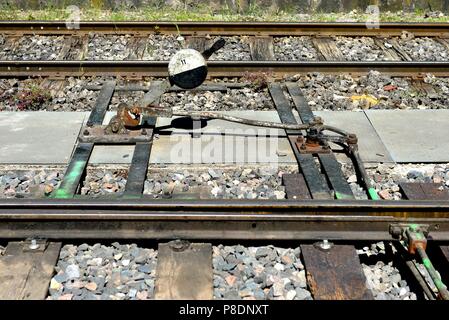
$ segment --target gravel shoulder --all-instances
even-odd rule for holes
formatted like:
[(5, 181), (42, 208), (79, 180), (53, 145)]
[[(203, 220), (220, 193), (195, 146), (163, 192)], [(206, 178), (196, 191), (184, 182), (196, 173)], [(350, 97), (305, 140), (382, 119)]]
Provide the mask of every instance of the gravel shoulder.
[[(353, 77), (349, 75), (328, 75), (320, 73), (313, 73), (284, 78), (284, 80), (296, 82), (303, 92), (312, 110), (317, 111), (322, 110), (339, 111), (386, 110), (405, 109), (403, 110), (448, 109), (447, 100), (449, 93), (449, 78), (436, 77), (428, 73), (424, 78), (423, 82), (427, 89), (415, 86), (410, 78), (404, 77), (394, 77), (371, 70), (368, 74), (358, 77)], [(0, 111), (91, 111), (100, 92), (86, 89), (90, 86), (100, 86), (107, 78), (78, 78), (70, 77), (63, 81), (40, 79), (0, 79)], [(209, 111), (251, 110), (262, 111), (275, 110), (270, 94), (266, 88), (245, 87), (238, 89), (228, 88), (227, 92), (211, 91), (182, 91), (166, 93), (162, 97), (161, 104), (166, 107), (171, 106), (176, 110)], [(144, 92), (115, 92), (110, 105), (110, 110), (115, 110), (121, 102), (132, 105), (138, 102), (143, 96)], [(130, 81), (118, 80), (116, 85), (140, 85), (148, 87), (153, 80), (162, 80), (155, 78), (149, 78), (142, 81)], [(217, 79), (213, 82), (224, 84), (229, 83), (239, 83), (242, 79)]]
[(318, 61), (318, 55), (317, 51), (313, 45), (310, 37), (305, 36), (303, 37), (282, 37), (274, 38), (274, 51), (276, 60), (281, 61)]
[(360, 77), (353, 77), (349, 75), (329, 75), (318, 73), (314, 73), (294, 78), (290, 80), (297, 80), (298, 85), (303, 91), (310, 107), (314, 111), (326, 110), (337, 111), (359, 111), (368, 109), (375, 110), (380, 110), (399, 109), (408, 110), (415, 109), (419, 110), (430, 109), (447, 109), (448, 107), (446, 100), (447, 93), (449, 89), (449, 80), (445, 78), (436, 78), (431, 75), (426, 75), (423, 81), (431, 86), (436, 91), (431, 94), (424, 92), (412, 85), (411, 79), (402, 77), (394, 77), (371, 70), (368, 74)]

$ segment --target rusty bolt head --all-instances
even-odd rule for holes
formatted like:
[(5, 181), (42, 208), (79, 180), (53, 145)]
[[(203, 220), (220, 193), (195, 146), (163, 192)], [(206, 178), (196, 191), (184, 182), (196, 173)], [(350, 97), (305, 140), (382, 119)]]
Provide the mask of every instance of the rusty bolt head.
[(322, 124), (324, 123), (322, 118), (318, 116), (315, 116), (313, 122), (315, 124)]
[(358, 143), (358, 139), (356, 134), (349, 134), (347, 138), (347, 143), (350, 144), (356, 144)]

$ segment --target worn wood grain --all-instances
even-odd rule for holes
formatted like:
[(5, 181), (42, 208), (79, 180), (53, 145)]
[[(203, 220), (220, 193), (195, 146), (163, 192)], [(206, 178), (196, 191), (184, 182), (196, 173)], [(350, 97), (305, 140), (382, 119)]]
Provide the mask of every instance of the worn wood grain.
[(405, 197), (410, 200), (449, 200), (449, 191), (444, 188), (442, 184), (432, 183), (400, 183), (400, 188)]
[(384, 53), (388, 61), (400, 61), (402, 60), (401, 57), (393, 48), (389, 48), (384, 45), (386, 39), (382, 38), (373, 38), (374, 42)]
[(273, 37), (251, 37), (249, 42), (251, 57), (253, 61), (270, 61), (275, 60), (273, 40)]
[(44, 251), (24, 251), (24, 246), (22, 242), (10, 242), (7, 247), (4, 256), (0, 256), (0, 300), (42, 300), (46, 298), (49, 286), (60, 251), (61, 243), (57, 242), (50, 242)]
[(301, 245), (301, 250), (304, 260), (304, 264), (306, 271), (308, 285), (315, 300), (373, 300), (372, 292), (366, 287), (366, 280), (358, 256), (354, 247), (349, 245), (341, 245), (335, 246), (327, 252), (319, 250), (313, 245)]
[(413, 61), (413, 60), (409, 54), (404, 50), (402, 48), (396, 39), (391, 39), (388, 41), (393, 47), (395, 51), (406, 61)]
[(314, 45), (318, 51), (320, 60), (331, 61), (344, 61), (346, 60), (343, 54), (339, 48), (337, 46), (335, 42), (332, 38), (326, 37), (322, 37), (324, 38), (313, 38), (312, 41)]
[(303, 174), (284, 174), (282, 177), (285, 188), (287, 199), (296, 199), (298, 200), (311, 199), (311, 196), (304, 178)]
[(171, 243), (159, 244), (156, 278), (155, 298), (159, 300), (164, 300), (168, 299), (175, 300), (209, 300), (213, 298), (213, 281), (212, 258), (212, 248), (211, 244), (203, 243), (197, 243), (191, 244), (184, 250), (178, 251), (173, 248)]
[(210, 44), (210, 40), (203, 36), (189, 36), (191, 37), (187, 37), (186, 42), (188, 48), (194, 49), (200, 52), (202, 52), (206, 50)]

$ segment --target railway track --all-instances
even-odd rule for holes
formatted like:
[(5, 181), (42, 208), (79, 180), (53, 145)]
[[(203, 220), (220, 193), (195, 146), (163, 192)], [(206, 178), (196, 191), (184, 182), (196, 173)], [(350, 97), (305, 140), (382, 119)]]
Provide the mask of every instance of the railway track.
[[(158, 245), (157, 277), (154, 281), (155, 299), (213, 299), (214, 277), (211, 241), (278, 241), (301, 242), (301, 255), (307, 274), (306, 286), (314, 299), (373, 299), (373, 294), (365, 285), (366, 281), (354, 243), (362, 241), (391, 241), (404, 247), (399, 259), (408, 267), (416, 286), (427, 299), (449, 298), (444, 283), (449, 275), (443, 271), (440, 278), (429, 259), (439, 261), (438, 266), (448, 266), (449, 202), (436, 183), (420, 184), (417, 189), (407, 185), (401, 186), (405, 196), (404, 201), (380, 201), (368, 178), (359, 154), (356, 137), (334, 128), (341, 137), (335, 137), (323, 144), (308, 144), (309, 137), (318, 137), (317, 121), (301, 90), (293, 84), (270, 83), (268, 89), (289, 143), (300, 170), (299, 174), (286, 174), (283, 179), (288, 200), (247, 200), (151, 199), (142, 194), (154, 140), (156, 119), (160, 114), (151, 114), (146, 128), (113, 136), (107, 135), (103, 121), (115, 91), (122, 90), (113, 79), (93, 88), (100, 91), (87, 123), (80, 132), (61, 184), (47, 199), (0, 199), (0, 239), (8, 242), (4, 254), (0, 256), (0, 278), (11, 279), (0, 284), (0, 297), (20, 299), (46, 299), (49, 288), (60, 298), (67, 281), (54, 277), (53, 269), (58, 259), (62, 259), (61, 242), (103, 240), (178, 240)], [(79, 35), (95, 32), (141, 36), (157, 33), (176, 34), (182, 29), (182, 35), (200, 37), (207, 35), (246, 35), (268, 39), (274, 36), (301, 35), (326, 37), (335, 35), (358, 36), (399, 36), (405, 31), (421, 36), (443, 38), (447, 36), (448, 24), (382, 24), (380, 29), (369, 29), (363, 24), (269, 24), (247, 23), (81, 23), (79, 30), (68, 30), (63, 22), (0, 22), (0, 31), (7, 35)], [(209, 61), (210, 77), (239, 77), (244, 72), (271, 72), (278, 77), (309, 72), (361, 74), (376, 70), (393, 75), (418, 77), (426, 73), (449, 77), (449, 62), (397, 61), (352, 62), (346, 61), (269, 61), (267, 51), (261, 50), (258, 61)], [(167, 61), (8, 61), (0, 61), (0, 76), (17, 78), (26, 77), (111, 76), (135, 78), (166, 76)], [(79, 195), (94, 146), (133, 145), (134, 151), (123, 193), (109, 198), (92, 199)], [(370, 200), (356, 200), (329, 145), (329, 141), (342, 144), (354, 164), (357, 177)], [(427, 280), (418, 272), (417, 262), (420, 258), (432, 281)], [(145, 89), (150, 97), (159, 91), (157, 85)], [(89, 280), (87, 289), (100, 296)], [(294, 109), (304, 126), (301, 130), (294, 113)], [(59, 277), (69, 272), (66, 268), (58, 272)], [(278, 290), (274, 283), (266, 286)], [(28, 239), (19, 243), (14, 239)], [(436, 290), (428, 289), (433, 284)]]
[(12, 35), (22, 34), (61, 35), (97, 32), (101, 33), (122, 34), (151, 34), (158, 33), (190, 35), (242, 35), (265, 36), (318, 35), (324, 36), (337, 35), (360, 36), (400, 36), (404, 30), (413, 33), (417, 36), (449, 36), (448, 23), (380, 23), (378, 28), (367, 28), (367, 23), (271, 23), (249, 22), (134, 22), (98, 22), (81, 21), (78, 29), (68, 29), (66, 22), (44, 21), (0, 21), (0, 30), (4, 33)]
[[(421, 77), (428, 73), (443, 77), (449, 76), (449, 62), (330, 62), (304, 62), (256, 61), (209, 61), (208, 66), (209, 76), (217, 78), (228, 77), (239, 77), (246, 72), (251, 73), (267, 72), (278, 78), (284, 76), (315, 72), (334, 74), (349, 73), (355, 75), (361, 75), (373, 70), (395, 76), (410, 76)], [(0, 77), (52, 77), (61, 78), (71, 76), (104, 76), (127, 77), (131, 79), (141, 79), (145, 77), (167, 77), (168, 62), (160, 61), (0, 61)]]
[[(210, 77), (227, 77), (238, 76), (245, 72), (270, 72), (277, 76), (311, 72), (337, 73), (341, 72), (359, 74), (374, 70), (390, 73), (394, 75), (416, 75), (428, 73), (443, 76), (448, 76), (449, 61), (417, 61), (395, 40), (385, 45), (381, 40), (400, 36), (407, 32), (417, 37), (426, 37), (441, 46), (441, 50), (449, 50), (449, 25), (444, 23), (438, 24), (402, 23), (382, 23), (378, 29), (367, 28), (363, 23), (223, 23), (208, 22), (200, 23), (181, 22), (176, 24), (168, 22), (119, 22), (115, 23), (105, 22), (80, 22), (80, 29), (71, 30), (62, 22), (0, 22), (0, 34), (11, 39), (11, 45), (17, 42), (18, 37), (37, 35), (52, 36), (66, 36), (66, 40), (55, 61), (8, 60), (0, 58), (0, 76), (44, 76), (63, 77), (69, 75), (79, 76), (108, 75), (122, 75), (128, 77), (165, 76), (168, 62), (154, 60), (165, 60), (157, 57), (145, 58), (144, 52), (147, 45), (145, 37), (149, 35), (168, 35), (179, 34), (185, 37), (188, 46), (200, 49), (204, 47), (207, 41), (207, 36), (248, 36), (247, 43), (249, 61), (209, 61)], [(85, 60), (89, 45), (89, 35), (92, 31), (99, 35), (128, 35), (138, 40), (128, 44), (130, 55), (126, 58), (119, 58), (114, 61), (103, 61), (102, 55), (90, 61)], [(361, 37), (372, 37), (375, 43), (374, 47), (385, 55), (389, 61), (348, 61), (332, 38), (338, 36)], [(307, 58), (306, 61), (280, 61), (275, 52), (273, 38), (285, 36), (313, 37), (310, 50), (317, 50), (316, 60)], [(82, 44), (77, 58), (73, 56), (75, 51), (71, 37)]]

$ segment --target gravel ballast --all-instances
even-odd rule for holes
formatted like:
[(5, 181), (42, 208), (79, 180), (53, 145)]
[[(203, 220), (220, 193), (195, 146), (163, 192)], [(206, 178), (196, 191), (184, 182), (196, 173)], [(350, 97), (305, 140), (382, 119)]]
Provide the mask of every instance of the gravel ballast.
[(282, 248), (271, 246), (260, 247), (226, 246), (221, 245), (213, 247), (214, 285), (214, 299), (251, 300), (312, 300), (311, 294), (307, 287), (306, 276), (303, 264), (300, 259), (300, 248)]
[(232, 170), (226, 169), (212, 168), (203, 171), (181, 170), (170, 173), (155, 174), (150, 176), (145, 183), (144, 193), (156, 197), (164, 197), (173, 194), (193, 193), (205, 198), (234, 199), (286, 199), (285, 188), (282, 184), (282, 175), (285, 173), (291, 173), (296, 171), (293, 166), (284, 168), (264, 167), (254, 169), (239, 167)]
[(387, 56), (374, 42), (373, 38), (367, 37), (359, 37), (355, 38), (349, 37), (336, 37), (335, 40), (337, 46), (340, 50), (347, 61), (391, 61), (390, 57)]
[[(296, 166), (276, 167), (261, 166), (257, 168), (246, 168), (242, 167), (228, 168), (213, 167), (206, 169), (162, 169), (153, 171), (148, 174), (144, 186), (144, 195), (156, 198), (167, 198), (177, 195), (186, 195), (194, 198), (215, 199), (286, 199), (285, 188), (282, 184), (282, 174), (298, 172)], [(63, 177), (65, 169), (52, 170), (36, 169), (30, 170), (0, 171), (0, 198), (41, 198), (47, 196), (58, 187)], [(81, 194), (91, 197), (118, 195), (123, 193), (127, 179), (127, 169), (110, 170), (106, 169), (89, 169), (81, 187)]]
[[(169, 34), (153, 34), (143, 37), (135, 36), (130, 34), (122, 35), (113, 35), (97, 33), (90, 33), (86, 42), (80, 37), (72, 40), (63, 36), (27, 35), (16, 38), (10, 38), (0, 34), (0, 58), (8, 60), (55, 60), (59, 59), (108, 60), (139, 60), (168, 61), (177, 51), (188, 46), (185, 36)], [(394, 51), (395, 45), (392, 41), (397, 42), (398, 50), (404, 52), (414, 61), (449, 61), (449, 51), (446, 46), (429, 37), (416, 37), (412, 34), (404, 31), (401, 37), (379, 39), (386, 48)], [(312, 41), (310, 36), (284, 36), (273, 38), (273, 44), (275, 59), (279, 61), (319, 61), (319, 54)], [(387, 61), (391, 58), (376, 44), (373, 37), (334, 36), (333, 39), (347, 61)], [(226, 45), (210, 57), (210, 60), (229, 61), (247, 61), (251, 60), (249, 40), (251, 36), (206, 36), (208, 46), (221, 37), (226, 40)], [(61, 55), (65, 40), (72, 45), (62, 57)]]
[[(363, 256), (379, 256), (378, 260), (372, 264), (368, 264), (362, 263), (362, 268), (365, 275), (367, 288), (370, 289), (375, 300), (417, 300), (417, 297), (415, 293), (411, 291), (406, 280), (402, 276), (399, 269), (394, 264), (392, 261), (384, 261), (386, 250), (386, 246), (392, 246), (391, 243), (378, 242), (380, 243), (375, 243), (356, 251), (363, 260)], [(393, 247), (393, 252), (396, 252)]]
[(230, 89), (226, 92), (213, 91), (199, 92), (195, 92), (191, 91), (187, 92), (174, 92), (163, 94), (161, 101), (161, 106), (166, 107), (171, 107), (175, 110), (208, 111), (244, 110), (255, 110), (259, 111), (274, 110), (274, 105), (267, 89), (263, 89), (262, 91), (256, 91), (250, 88), (245, 88), (241, 89)]
[(170, 60), (173, 55), (182, 48), (181, 42), (177, 40), (177, 36), (173, 35), (150, 35), (147, 40), (147, 46), (143, 56), (143, 60), (166, 61)]
[[(212, 167), (203, 169), (170, 167), (163, 169), (154, 169), (148, 174), (144, 186), (144, 194), (156, 198), (166, 198), (175, 195), (191, 196), (192, 198), (233, 199), (286, 199), (285, 188), (282, 184), (282, 175), (286, 173), (297, 173), (297, 166), (282, 166), (278, 168), (266, 166), (252, 167), (235, 166), (231, 168), (227, 167)], [(406, 182), (426, 183), (431, 182), (441, 184), (442, 189), (449, 189), (449, 164), (400, 164), (394, 165), (380, 164), (375, 168), (366, 169), (374, 187), (382, 199), (391, 200), (400, 200), (403, 198), (398, 184)], [(6, 170), (0, 171), (0, 198), (21, 198), (25, 197), (38, 198), (44, 197), (58, 187), (66, 170), (62, 168), (54, 169), (36, 168), (27, 170)], [(122, 194), (127, 180), (127, 168), (121, 169), (88, 169), (87, 175), (82, 185), (81, 194), (93, 197)], [(342, 167), (343, 173), (349, 184), (357, 200), (366, 200), (367, 196), (365, 191), (359, 184), (352, 165), (344, 163)]]
[(375, 188), (381, 198), (387, 200), (398, 200), (402, 199), (402, 195), (400, 192), (399, 184), (408, 182), (411, 183), (436, 183), (441, 184), (441, 188), (448, 190), (449, 188), (449, 164), (403, 164), (391, 166), (383, 164), (379, 164), (376, 169), (369, 169), (368, 174), (370, 175)]
[(64, 176), (64, 171), (60, 170), (51, 170), (35, 169), (37, 170), (17, 171), (10, 171), (0, 172), (0, 198), (41, 198), (47, 196), (58, 187)]
[[(233, 37), (222, 37), (226, 42), (225, 46), (213, 54), (208, 60), (215, 61), (213, 60), (220, 61), (218, 60), (225, 61), (250, 61), (251, 59), (250, 49), (248, 39), (249, 38), (244, 36), (240, 37), (235, 36)], [(216, 37), (211, 41), (209, 41), (210, 45), (211, 45), (221, 37)]]
[(6, 39), (0, 39), (0, 58), (7, 60), (57, 60), (58, 56), (62, 49), (64, 44), (64, 36), (41, 36), (38, 35), (34, 36), (24, 36), (19, 38), (13, 42), (12, 46), (6, 46)]
[(401, 37), (403, 38), (397, 38), (397, 40), (403, 50), (410, 56), (413, 61), (449, 61), (449, 52), (446, 47), (436, 41), (432, 39), (427, 37), (413, 38)]
[[(366, 75), (355, 78), (348, 75), (328, 75), (317, 73), (288, 77), (284, 80), (296, 82), (303, 92), (312, 110), (351, 111), (360, 111), (368, 109), (377, 110), (389, 110), (402, 109), (407, 110), (448, 109), (446, 98), (449, 94), (449, 79), (434, 76), (429, 74), (424, 77), (422, 81), (429, 88), (425, 90), (420, 89), (413, 85), (410, 78), (400, 77), (392, 77), (372, 70)], [(78, 78), (70, 77), (63, 81), (57, 80), (35, 79), (20, 80), (16, 79), (0, 79), (0, 111), (91, 111), (100, 91), (88, 90), (87, 86), (100, 86), (108, 78)], [(161, 105), (165, 107), (171, 106), (174, 110), (209, 111), (253, 110), (260, 111), (266, 111), (275, 109), (272, 99), (267, 89), (248, 86), (243, 88), (230, 88), (226, 92), (214, 91), (181, 91), (165, 93), (161, 100)], [(116, 91), (112, 99), (109, 110), (114, 111), (120, 103), (135, 104), (143, 97), (144, 92), (132, 92)], [(128, 81), (118, 80), (116, 85), (139, 85), (147, 88), (153, 79), (147, 79), (143, 81)], [(222, 84), (238, 82), (233, 78), (214, 82)]]
[(427, 75), (423, 81), (432, 84), (432, 88), (436, 90), (436, 95), (430, 95), (413, 87), (410, 79), (394, 77), (374, 71), (371, 71), (366, 75), (356, 78), (349, 75), (327, 75), (319, 73), (314, 73), (299, 77), (297, 83), (304, 93), (309, 105), (313, 111), (325, 110), (338, 111), (359, 111), (368, 109), (375, 110), (400, 109), (408, 110), (415, 109), (423, 110), (426, 109), (448, 109), (446, 98), (447, 84), (446, 80), (436, 80), (431, 75)]
[(129, 43), (131, 40), (131, 35), (119, 36), (103, 36), (98, 34), (94, 34), (89, 36), (89, 40), (87, 54), (84, 60), (124, 60), (128, 58), (130, 54), (130, 49)]
[(284, 37), (274, 38), (274, 52), (276, 60), (281, 61), (318, 61), (318, 54), (316, 50), (311, 41), (310, 37), (302, 36), (304, 37)]
[[(77, 245), (67, 244), (62, 247), (53, 278), (50, 282), (48, 300), (139, 300), (154, 299), (158, 252), (151, 248), (142, 248), (135, 244), (122, 244), (115, 242), (110, 245), (105, 245), (98, 243), (91, 245), (85, 243)], [(219, 300), (313, 300), (308, 286), (305, 267), (302, 260), (300, 247), (289, 248), (270, 245), (260, 246), (228, 245), (217, 244), (212, 247), (213, 287), (213, 298)], [(357, 252), (362, 261), (362, 269), (366, 278), (366, 284), (376, 300), (416, 300), (417, 296), (411, 289), (397, 267), (385, 257), (386, 246), (391, 246), (391, 243), (378, 242), (359, 249)], [(367, 257), (374, 263), (364, 263)]]
[(157, 250), (140, 248), (136, 244), (124, 245), (113, 243), (110, 247), (96, 243), (92, 246), (82, 244), (78, 246), (72, 245), (65, 245), (60, 252), (59, 260), (55, 269), (56, 275), (51, 279), (48, 300), (145, 300), (154, 298), (154, 288), (157, 260)]

